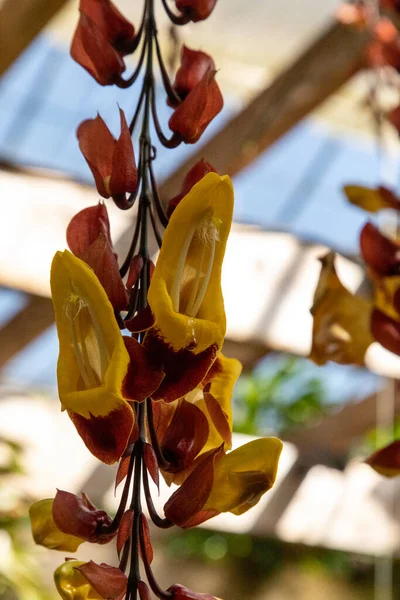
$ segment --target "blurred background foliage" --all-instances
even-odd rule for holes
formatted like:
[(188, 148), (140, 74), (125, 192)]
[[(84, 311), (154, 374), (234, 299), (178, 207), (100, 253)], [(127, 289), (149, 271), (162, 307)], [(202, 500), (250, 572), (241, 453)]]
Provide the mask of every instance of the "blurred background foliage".
[(19, 444), (10, 439), (0, 437), (0, 599), (5, 600), (50, 600), (51, 597), (41, 583), (39, 566), (33, 553), (31, 544), (25, 544), (30, 533), (28, 510), (33, 498), (26, 497), (15, 483), (16, 476), (23, 474), (23, 470), (21, 465), (24, 448)]

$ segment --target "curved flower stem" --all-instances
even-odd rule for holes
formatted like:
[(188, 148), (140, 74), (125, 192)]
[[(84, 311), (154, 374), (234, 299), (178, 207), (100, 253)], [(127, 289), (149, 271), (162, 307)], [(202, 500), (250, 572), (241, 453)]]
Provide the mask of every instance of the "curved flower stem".
[(190, 20), (188, 16), (183, 14), (179, 15), (175, 15), (170, 9), (168, 5), (166, 0), (162, 0), (162, 3), (167, 14), (170, 20), (176, 25), (183, 25), (187, 24)]
[(126, 89), (130, 87), (134, 84), (138, 77), (142, 69), (143, 64), (146, 53), (147, 38), (145, 38), (137, 66), (135, 70), (131, 76), (126, 80), (119, 76), (115, 79), (115, 83), (118, 87), (122, 89)]
[(140, 542), (142, 558), (145, 570), (149, 585), (156, 597), (162, 600), (171, 600), (173, 597), (172, 593), (164, 590), (159, 586), (155, 578), (153, 573), (149, 562), (146, 555), (146, 545), (144, 537), (143, 529), (140, 527)]
[(127, 255), (120, 269), (120, 274), (123, 278), (127, 273), (129, 269), (131, 262), (132, 258), (135, 254), (140, 232), (141, 222), (141, 206), (139, 206), (136, 223), (133, 237), (132, 242)]
[(158, 117), (154, 89), (154, 84), (151, 91), (151, 106), (154, 125), (158, 138), (162, 145), (170, 149), (178, 147), (182, 142), (182, 138), (178, 133), (173, 133), (171, 137), (167, 138), (164, 134), (162, 130), (160, 122)]
[(158, 230), (157, 225), (155, 219), (154, 213), (151, 207), (150, 208), (149, 212), (150, 218), (150, 219), (153, 231), (158, 247), (161, 248), (162, 241), (162, 237)]
[(152, 402), (150, 398), (146, 400), (147, 408), (147, 419), (148, 427), (150, 435), (151, 443), (157, 458), (158, 464), (161, 469), (166, 469), (169, 465), (168, 461), (164, 458), (156, 433), (154, 425), (153, 415)]
[(160, 199), (157, 186), (155, 177), (152, 163), (150, 163), (149, 168), (150, 179), (152, 190), (153, 198), (153, 202), (159, 219), (162, 225), (165, 227), (168, 225), (169, 220), (165, 212)]
[(157, 57), (165, 90), (167, 94), (169, 100), (172, 106), (175, 107), (179, 105), (181, 101), (181, 99), (178, 94), (174, 90), (164, 63), (160, 47), (157, 32), (154, 38), (155, 42)]
[(143, 471), (143, 483), (146, 501), (147, 506), (151, 520), (158, 527), (164, 529), (168, 529), (174, 525), (172, 521), (167, 518), (163, 518), (159, 516), (155, 508), (152, 498), (149, 485), (149, 481), (147, 469), (144, 466)]

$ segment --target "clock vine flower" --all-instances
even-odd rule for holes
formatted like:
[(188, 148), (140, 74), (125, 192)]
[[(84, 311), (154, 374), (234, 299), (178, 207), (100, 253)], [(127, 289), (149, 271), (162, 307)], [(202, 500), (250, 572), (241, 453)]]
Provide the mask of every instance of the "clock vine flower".
[[(58, 489), (53, 498), (37, 501), (30, 510), (33, 537), (38, 544), (69, 553), (75, 553), (82, 543), (106, 544), (115, 539), (119, 562), (118, 567), (67, 558), (55, 571), (55, 586), (63, 600), (123, 599), (218, 600), (215, 596), (199, 593), (177, 583), (163, 590), (152, 572), (153, 553), (148, 522), (142, 505), (145, 501), (148, 516), (156, 527), (192, 527), (224, 511), (239, 515), (253, 507), (274, 483), (282, 444), (277, 438), (258, 439), (232, 451), (232, 391), (242, 368), (238, 361), (221, 354), (227, 324), (221, 287), (221, 270), (233, 212), (233, 188), (229, 177), (218, 174), (204, 159), (195, 164), (185, 177), (179, 194), (170, 200), (166, 211), (159, 195), (153, 165), (155, 158), (152, 122), (158, 141), (167, 148), (197, 141), (216, 114), (222, 109), (223, 99), (216, 80), (216, 66), (208, 54), (184, 47), (180, 66), (172, 83), (164, 63), (157, 35), (154, 0), (144, 0), (143, 21), (136, 30), (109, 0), (80, 0), (80, 20), (72, 43), (71, 54), (100, 84), (128, 88), (142, 75), (143, 83), (136, 109), (129, 119), (120, 109), (121, 133), (115, 140), (101, 116), (82, 122), (77, 131), (79, 146), (92, 172), (101, 202), (74, 215), (67, 229), (68, 250), (56, 253), (51, 268), (51, 289), (59, 341), (57, 376), (60, 402), (91, 454), (108, 465), (119, 461), (115, 484), (122, 487), (121, 501), (113, 518), (85, 496)], [(122, 211), (137, 203), (136, 220), (128, 253), (120, 260), (114, 250), (105, 200), (111, 198)], [(177, 0), (172, 11), (166, 0), (160, 0), (173, 24), (202, 21), (213, 11), (217, 0)], [(158, 63), (168, 105), (172, 108), (169, 138), (158, 118), (154, 69)], [(179, 486), (166, 503), (163, 517), (154, 509), (149, 478), (158, 486), (161, 473), (167, 483)], [(139, 50), (138, 67), (124, 80), (125, 56)], [(149, 253), (149, 235), (153, 235), (161, 250), (154, 266)], [(140, 127), (136, 164), (131, 135)], [(166, 228), (163, 238), (159, 226)]]

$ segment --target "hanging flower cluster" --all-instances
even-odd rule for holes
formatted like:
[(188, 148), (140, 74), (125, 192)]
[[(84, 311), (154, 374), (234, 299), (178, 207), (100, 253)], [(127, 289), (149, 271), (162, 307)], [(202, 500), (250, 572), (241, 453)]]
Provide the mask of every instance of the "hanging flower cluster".
[[(109, 0), (80, 0), (80, 20), (71, 46), (71, 56), (101, 84), (129, 88), (142, 74), (142, 86), (137, 107), (130, 121), (120, 109), (120, 136), (115, 139), (100, 115), (81, 123), (77, 131), (79, 146), (93, 175), (101, 202), (74, 215), (67, 229), (68, 250), (55, 254), (51, 269), (51, 289), (60, 347), (57, 373), (60, 402), (91, 454), (107, 465), (119, 462), (115, 486), (123, 484), (121, 500), (114, 518), (95, 506), (83, 492), (80, 496), (59, 489), (54, 498), (38, 501), (29, 509), (35, 543), (73, 554), (83, 542), (105, 544), (114, 541), (119, 558), (119, 567), (68, 558), (54, 573), (58, 594), (66, 600), (98, 599), (127, 600), (156, 598), (176, 600), (215, 600), (213, 596), (196, 593), (179, 584), (161, 590), (152, 572), (153, 553), (147, 519), (142, 508), (142, 484), (148, 514), (156, 527), (193, 527), (225, 511), (240, 515), (253, 507), (274, 484), (282, 443), (276, 438), (258, 439), (232, 451), (232, 424), (231, 393), (242, 368), (239, 362), (222, 354), (226, 323), (221, 286), (221, 269), (233, 214), (233, 189), (229, 177), (220, 175), (203, 159), (188, 172), (179, 195), (171, 199), (165, 212), (159, 197), (153, 167), (155, 153), (150, 134), (151, 120), (160, 143), (167, 147), (196, 142), (223, 105), (212, 57), (184, 46), (174, 82), (170, 81), (160, 50), (154, 12), (155, 0), (144, 0), (143, 20), (137, 31)], [(138, 204), (131, 247), (121, 265), (113, 247), (105, 199), (111, 198), (122, 211)], [(160, 0), (173, 23), (180, 25), (207, 19), (217, 0), (177, 0), (175, 13), (165, 0)], [(165, 136), (157, 115), (154, 64), (157, 60), (172, 116), (169, 121), (170, 137)], [(164, 506), (164, 517), (157, 514), (151, 497), (150, 478), (158, 485), (160, 471), (168, 485), (178, 486)], [(138, 65), (132, 75), (124, 80), (125, 57), (139, 49)], [(155, 266), (149, 257), (148, 238), (153, 234), (161, 249)], [(131, 136), (141, 122), (137, 164)], [(160, 225), (166, 227), (162, 240), (159, 230)]]
[[(360, 251), (365, 264), (371, 292), (368, 297), (350, 293), (340, 282), (334, 267), (334, 253), (329, 253), (322, 261), (322, 268), (311, 311), (314, 318), (312, 351), (310, 357), (316, 364), (323, 364), (330, 360), (338, 363), (363, 365), (366, 351), (373, 342), (378, 342), (389, 351), (400, 356), (400, 239), (398, 230), (393, 236), (383, 232), (372, 222), (367, 222), (360, 232)], [(399, 23), (400, 3), (396, 0), (381, 0), (376, 4), (363, 1), (341, 5), (338, 15), (341, 22), (349, 26), (364, 29), (371, 35), (367, 48), (365, 65), (374, 69), (375, 77), (369, 96), (369, 102), (379, 139), (384, 123), (400, 132), (400, 34), (394, 23)], [(396, 216), (397, 224), (400, 217), (400, 199), (395, 191), (382, 185), (372, 188), (355, 184), (344, 186), (344, 193), (349, 203), (370, 213), (379, 215), (381, 211), (390, 209)], [(375, 453), (367, 461), (376, 471), (389, 477), (400, 475), (400, 439)], [(380, 92), (383, 84), (397, 94), (399, 104), (388, 110), (381, 106)]]

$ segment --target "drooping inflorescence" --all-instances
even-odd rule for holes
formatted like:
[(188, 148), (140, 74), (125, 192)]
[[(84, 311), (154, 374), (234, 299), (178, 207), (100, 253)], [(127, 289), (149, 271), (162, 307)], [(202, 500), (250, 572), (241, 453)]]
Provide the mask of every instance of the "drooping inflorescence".
[[(105, 464), (119, 463), (115, 485), (123, 485), (121, 499), (114, 518), (92, 504), (89, 497), (58, 490), (54, 498), (39, 501), (30, 508), (33, 537), (39, 545), (73, 554), (82, 543), (116, 543), (119, 567), (67, 558), (54, 574), (59, 595), (66, 600), (104, 599), (121, 600), (147, 599), (214, 600), (212, 596), (196, 593), (179, 584), (161, 590), (151, 570), (153, 553), (146, 513), (158, 528), (195, 526), (225, 511), (240, 515), (255, 505), (274, 483), (282, 444), (277, 438), (258, 439), (230, 452), (232, 445), (231, 393), (242, 368), (238, 361), (221, 354), (226, 325), (221, 285), (221, 269), (233, 214), (233, 189), (229, 177), (218, 175), (210, 164), (200, 160), (186, 176), (180, 194), (170, 200), (166, 210), (159, 196), (153, 166), (156, 154), (151, 134), (151, 124), (160, 143), (169, 148), (196, 142), (223, 105), (212, 57), (183, 46), (180, 66), (172, 83), (162, 58), (155, 17), (155, 0), (143, 0), (143, 19), (137, 30), (109, 0), (80, 0), (80, 19), (71, 45), (71, 56), (101, 84), (128, 88), (136, 82), (141, 88), (137, 105), (129, 119), (120, 109), (121, 132), (116, 140), (100, 116), (82, 122), (77, 131), (79, 146), (92, 172), (99, 195), (125, 210), (137, 205), (136, 219), (129, 251), (119, 262), (113, 247), (105, 200), (76, 214), (66, 230), (70, 250), (56, 253), (51, 270), (51, 287), (60, 347), (57, 373), (60, 402), (90, 452)], [(172, 22), (178, 26), (207, 19), (217, 0), (176, 0), (174, 9), (160, 0)], [(150, 478), (158, 485), (160, 471), (168, 485), (179, 485), (166, 503), (163, 516), (156, 512), (151, 495)], [(172, 114), (167, 135), (158, 119), (155, 74), (157, 65)], [(136, 52), (139, 58), (133, 74), (125, 79), (125, 57)], [(149, 239), (152, 234), (161, 248), (155, 267), (150, 259)], [(131, 135), (139, 129), (137, 164)], [(166, 227), (163, 239), (159, 227)]]

